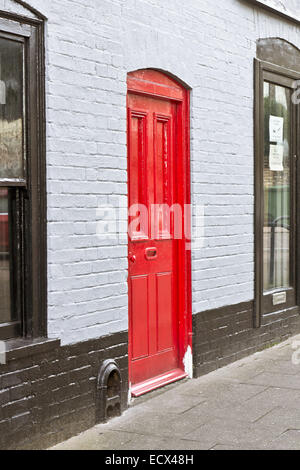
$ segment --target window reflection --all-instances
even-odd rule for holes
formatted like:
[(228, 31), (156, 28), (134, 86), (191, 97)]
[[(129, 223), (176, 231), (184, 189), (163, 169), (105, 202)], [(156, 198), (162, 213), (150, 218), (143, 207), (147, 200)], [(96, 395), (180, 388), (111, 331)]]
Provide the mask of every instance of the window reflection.
[(9, 202), (8, 200), (9, 192), (7, 188), (0, 188), (0, 323), (6, 323), (11, 321), (10, 287), (10, 270), (9, 261), (10, 257), (9, 230)]
[(290, 286), (290, 202), (291, 198), (290, 183), (290, 89), (264, 82), (264, 89), (264, 287), (265, 291), (278, 288), (285, 288)]
[(0, 37), (0, 178), (21, 178), (24, 176), (23, 163), (23, 149), (24, 145), (23, 138), (23, 44), (6, 39)]

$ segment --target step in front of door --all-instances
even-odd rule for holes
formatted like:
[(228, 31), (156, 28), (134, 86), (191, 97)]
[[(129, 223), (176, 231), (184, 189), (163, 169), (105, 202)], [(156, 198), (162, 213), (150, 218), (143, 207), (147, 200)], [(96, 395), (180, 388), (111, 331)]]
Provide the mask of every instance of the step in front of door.
[(131, 395), (134, 397), (138, 397), (142, 395), (172, 383), (183, 379), (187, 377), (187, 374), (183, 370), (179, 369), (175, 369), (173, 370), (153, 378), (147, 380), (138, 384), (133, 385), (131, 389)]

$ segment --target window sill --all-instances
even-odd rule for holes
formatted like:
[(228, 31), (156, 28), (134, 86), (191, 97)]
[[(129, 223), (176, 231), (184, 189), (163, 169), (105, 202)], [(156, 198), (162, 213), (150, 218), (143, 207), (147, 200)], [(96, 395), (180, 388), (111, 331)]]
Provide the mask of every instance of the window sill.
[(59, 347), (60, 345), (60, 340), (56, 339), (50, 339), (44, 338), (32, 339), (28, 340), (26, 339), (18, 338), (5, 341), (6, 362), (17, 360), (25, 357), (29, 357), (37, 354), (41, 354), (46, 353)]

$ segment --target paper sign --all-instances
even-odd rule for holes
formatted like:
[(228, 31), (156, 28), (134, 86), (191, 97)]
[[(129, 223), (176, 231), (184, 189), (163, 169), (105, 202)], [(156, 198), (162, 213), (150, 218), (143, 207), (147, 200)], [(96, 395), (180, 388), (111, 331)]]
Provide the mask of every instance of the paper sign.
[(270, 142), (274, 142), (281, 143), (283, 142), (283, 134), (284, 120), (282, 117), (278, 117), (270, 115), (270, 119), (269, 126), (270, 138)]
[(271, 171), (283, 171), (283, 162), (284, 146), (282, 145), (270, 145), (269, 165)]

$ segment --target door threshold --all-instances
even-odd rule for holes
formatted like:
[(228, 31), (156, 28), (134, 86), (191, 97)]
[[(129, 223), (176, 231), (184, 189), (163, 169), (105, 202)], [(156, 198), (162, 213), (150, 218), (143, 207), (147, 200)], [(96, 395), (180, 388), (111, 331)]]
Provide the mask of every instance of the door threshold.
[(163, 387), (172, 383), (183, 379), (188, 376), (183, 370), (179, 369), (175, 369), (163, 374), (147, 380), (143, 382), (133, 385), (131, 389), (131, 395), (134, 397), (138, 397), (155, 390), (159, 388)]

